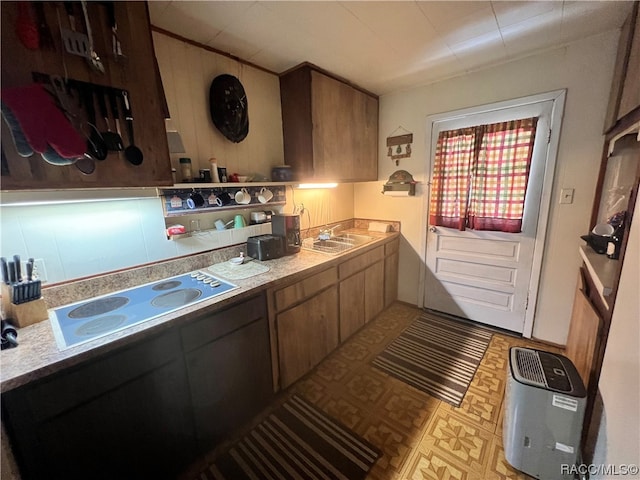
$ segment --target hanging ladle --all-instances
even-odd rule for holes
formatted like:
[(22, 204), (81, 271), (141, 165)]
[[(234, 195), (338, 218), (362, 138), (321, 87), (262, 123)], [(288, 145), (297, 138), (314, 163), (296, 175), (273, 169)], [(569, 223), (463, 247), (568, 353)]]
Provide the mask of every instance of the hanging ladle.
[(142, 164), (144, 158), (141, 150), (135, 146), (134, 142), (133, 119), (132, 112), (128, 96), (128, 92), (125, 90), (121, 91), (124, 109), (124, 114), (127, 126), (129, 141), (130, 145), (126, 147), (124, 151), (125, 157), (130, 163), (136, 166)]

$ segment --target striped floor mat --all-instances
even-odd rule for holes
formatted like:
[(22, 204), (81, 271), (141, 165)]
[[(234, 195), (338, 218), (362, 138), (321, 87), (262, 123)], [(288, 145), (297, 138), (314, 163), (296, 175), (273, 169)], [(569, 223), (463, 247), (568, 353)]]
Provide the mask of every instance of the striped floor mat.
[(491, 340), (492, 333), (473, 324), (446, 319), (426, 313), (421, 316), (372, 361), (374, 366), (416, 388), (450, 404), (459, 407)]
[(291, 398), (245, 436), (228, 451), (223, 454), (198, 477), (202, 479), (271, 479), (275, 480), (294, 479), (342, 479), (347, 480), (364, 479), (380, 454), (379, 450), (352, 432), (300, 397), (295, 395)]

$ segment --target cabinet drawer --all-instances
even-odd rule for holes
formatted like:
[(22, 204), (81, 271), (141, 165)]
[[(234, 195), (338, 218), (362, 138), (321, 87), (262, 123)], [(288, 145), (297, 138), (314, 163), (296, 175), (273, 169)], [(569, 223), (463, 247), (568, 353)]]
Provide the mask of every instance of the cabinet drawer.
[(380, 246), (372, 250), (359, 256), (345, 262), (339, 266), (339, 275), (341, 279), (348, 277), (357, 272), (366, 268), (376, 262), (383, 259), (385, 254), (385, 246)]
[(182, 328), (181, 333), (183, 349), (188, 352), (217, 339), (250, 323), (262, 317), (266, 317), (266, 304), (263, 296), (256, 296), (233, 306), (222, 311), (205, 316)]
[(399, 247), (399, 239), (397, 239), (385, 244), (385, 256), (388, 256), (398, 251)]
[(275, 303), (277, 311), (281, 311), (313, 295), (338, 281), (337, 268), (333, 267), (324, 271), (314, 275), (294, 284), (276, 291), (275, 292)]
[(100, 395), (171, 361), (180, 353), (178, 337), (176, 330), (171, 331), (137, 345), (106, 354), (104, 357), (87, 364), (83, 364), (75, 369), (68, 369), (50, 379), (33, 386), (26, 387), (26, 398), (35, 421), (51, 417)]

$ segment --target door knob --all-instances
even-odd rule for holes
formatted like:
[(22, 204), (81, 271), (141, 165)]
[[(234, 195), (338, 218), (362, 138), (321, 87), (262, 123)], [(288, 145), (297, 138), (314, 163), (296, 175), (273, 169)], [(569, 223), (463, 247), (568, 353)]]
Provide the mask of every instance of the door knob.
[(429, 231), (433, 233), (437, 233), (437, 230), (435, 226), (433, 226), (429, 228)]

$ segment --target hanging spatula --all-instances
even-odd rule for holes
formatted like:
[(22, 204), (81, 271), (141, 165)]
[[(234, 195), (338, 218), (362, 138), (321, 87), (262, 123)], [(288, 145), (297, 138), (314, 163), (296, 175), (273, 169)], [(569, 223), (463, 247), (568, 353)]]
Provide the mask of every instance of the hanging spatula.
[(91, 59), (91, 56), (89, 40), (86, 34), (77, 31), (75, 17), (73, 2), (65, 1), (64, 5), (69, 21), (70, 29), (60, 28), (60, 31), (65, 49), (68, 53)]

